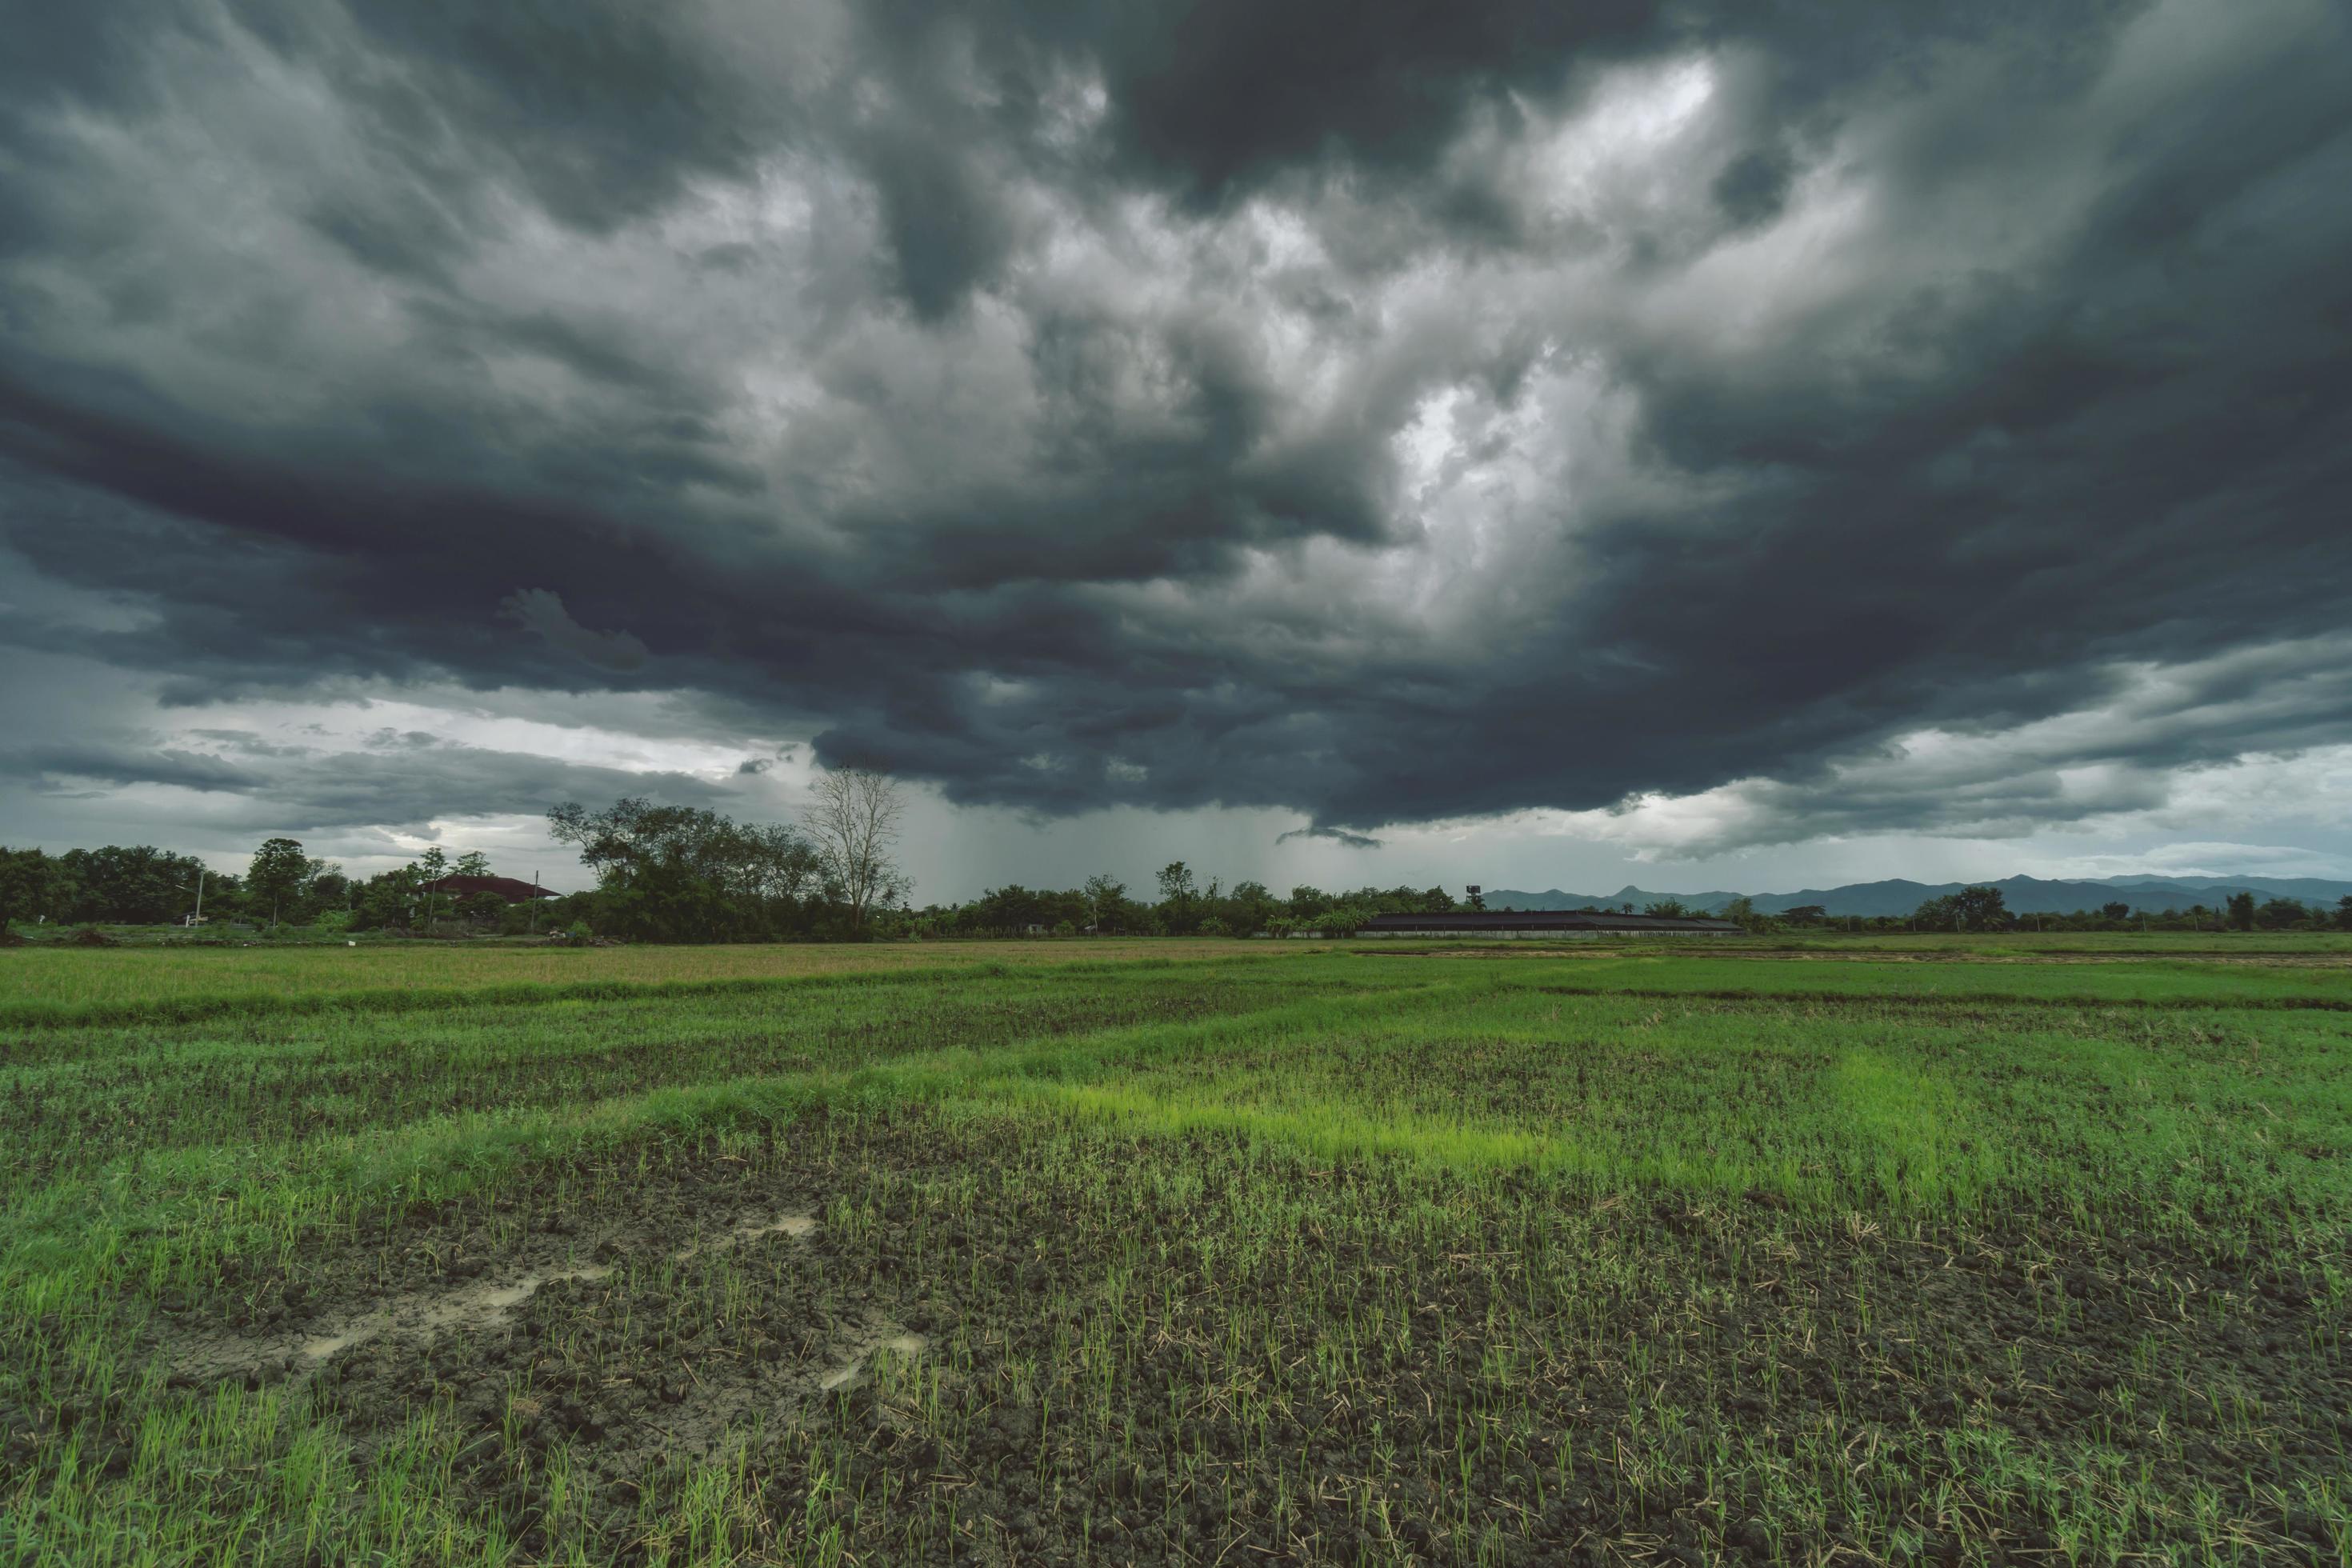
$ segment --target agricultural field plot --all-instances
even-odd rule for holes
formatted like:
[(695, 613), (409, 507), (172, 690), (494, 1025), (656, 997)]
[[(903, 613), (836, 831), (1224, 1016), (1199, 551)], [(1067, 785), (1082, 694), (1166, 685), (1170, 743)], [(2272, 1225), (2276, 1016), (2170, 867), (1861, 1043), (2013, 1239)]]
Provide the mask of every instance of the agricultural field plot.
[(369, 994), (378, 1003), (436, 1005), (458, 994), (535, 995), (551, 985), (586, 994), (643, 985), (700, 986), (730, 980), (749, 984), (826, 974), (1147, 961), (1274, 953), (1273, 945), (1186, 940), (1109, 938), (1085, 942), (1001, 941), (914, 943), (579, 947), (502, 942), (405, 942), (241, 948), (215, 942), (159, 948), (56, 949), (22, 954), (0, 973), (0, 1023), (183, 1017)]
[(497, 973), (477, 955), (403, 954), (397, 980), (371, 986), (241, 972), (233, 952), (141, 1000), (134, 971), (40, 968), (175, 954), (0, 954), (0, 1549), (26, 1563), (2339, 1563), (2352, 1559), (2352, 977), (2332, 965), (1978, 961), (1806, 963), (1726, 952), (1513, 956), (1278, 944), (1147, 945), (1082, 963), (927, 962), (797, 973), (693, 969), (708, 953), (646, 954), (625, 973)]

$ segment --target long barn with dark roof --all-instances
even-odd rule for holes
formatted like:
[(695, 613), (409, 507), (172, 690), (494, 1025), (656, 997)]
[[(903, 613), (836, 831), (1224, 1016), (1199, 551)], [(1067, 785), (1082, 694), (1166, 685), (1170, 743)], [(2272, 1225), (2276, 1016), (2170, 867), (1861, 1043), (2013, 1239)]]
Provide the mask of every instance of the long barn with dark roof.
[(511, 904), (561, 897), (558, 893), (533, 883), (505, 876), (450, 874), (424, 885), (422, 891), (461, 899), (470, 898), (485, 892), (493, 894)]

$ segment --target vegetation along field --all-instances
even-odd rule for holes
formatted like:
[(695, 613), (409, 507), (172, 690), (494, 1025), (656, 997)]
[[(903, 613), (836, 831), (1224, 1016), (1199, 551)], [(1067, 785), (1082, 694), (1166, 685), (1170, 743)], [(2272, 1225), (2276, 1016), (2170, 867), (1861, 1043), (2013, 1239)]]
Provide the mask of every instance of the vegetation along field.
[(924, 952), (806, 966), (785, 950), (174, 953), (20, 950), (0, 955), (0, 1557), (32, 1563), (2341, 1563), (2352, 1559), (2352, 968), (2320, 947), (2253, 963), (2060, 952), (1520, 952), (1213, 942)]

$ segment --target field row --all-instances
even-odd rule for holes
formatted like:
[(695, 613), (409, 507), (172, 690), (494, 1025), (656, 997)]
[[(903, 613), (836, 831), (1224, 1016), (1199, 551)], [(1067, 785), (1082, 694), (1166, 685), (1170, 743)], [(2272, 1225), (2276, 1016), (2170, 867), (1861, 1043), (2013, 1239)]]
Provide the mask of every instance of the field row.
[(1108, 941), (1079, 943), (1027, 942), (833, 946), (561, 948), (484, 945), (156, 951), (58, 950), (0, 954), (0, 1030), (61, 1025), (185, 1021), (329, 1008), (435, 1011), (472, 998), (521, 1002), (615, 997), (643, 987), (680, 994), (787, 984), (862, 986), (893, 980), (929, 985), (1021, 968), (1055, 973), (1076, 984), (1095, 973), (1139, 966), (1349, 965), (1348, 976), (1377, 984), (1383, 967), (1423, 963), (1538, 963), (1556, 972), (1552, 984), (1597, 993), (2006, 1000), (2144, 1005), (2253, 1005), (2352, 1008), (2352, 957), (2305, 944), (2296, 952), (2239, 949), (2224, 963), (2210, 956), (2139, 951), (2022, 957), (2001, 943), (1916, 945), (1898, 953), (1859, 943), (1831, 949), (1725, 945), (1701, 951), (1616, 943), (1551, 949), (1525, 945)]

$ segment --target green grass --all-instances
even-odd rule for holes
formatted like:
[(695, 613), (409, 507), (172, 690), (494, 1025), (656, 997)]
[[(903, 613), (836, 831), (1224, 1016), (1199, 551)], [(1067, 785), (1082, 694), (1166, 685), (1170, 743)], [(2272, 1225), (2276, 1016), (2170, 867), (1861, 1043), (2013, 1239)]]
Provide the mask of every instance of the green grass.
[[(0, 1548), (28, 1563), (1224, 1561), (1966, 1561), (2306, 1563), (2352, 1554), (2345, 1323), (2352, 1291), (2352, 975), (2332, 966), (1790, 959), (1636, 951), (1504, 960), (1301, 944), (1025, 944), (919, 950), (407, 950), (373, 953), (11, 952), (1, 998)], [(322, 1367), (191, 1373), (190, 1347), (279, 1343), (356, 1309), (594, 1261), (611, 1274), (541, 1291), (506, 1325), (356, 1345)], [(736, 1215), (794, 1206), (821, 1219), (811, 1241), (728, 1242)], [(866, 1371), (832, 1394), (795, 1371), (861, 1356)], [(928, 1342), (916, 1355), (870, 1351), (882, 1319)]]
[(0, 951), (0, 1024), (56, 1018), (90, 1019), (236, 1010), (294, 999), (425, 991), (438, 999), (448, 993), (551, 985), (688, 984), (973, 967), (1276, 955), (1276, 943), (1114, 939), (1077, 941), (1005, 941), (848, 945), (624, 946), (574, 948), (543, 943), (426, 941), (247, 948), (214, 943), (163, 948), (94, 949), (46, 945)]
[[(2352, 1005), (2352, 967), (2295, 964), (2225, 964), (2186, 959), (2137, 959), (2091, 963), (1991, 962), (1960, 957), (1930, 963), (1858, 959), (1837, 962), (1769, 961), (1754, 957), (1650, 954), (1599, 956), (1553, 970), (1540, 980), (1513, 979), (1565, 992), (1689, 996), (1875, 999), (1934, 1004), (1977, 1001), (2123, 1006), (2300, 1006), (2340, 1009)], [(1416, 954), (1366, 953), (1365, 962), (1412, 963)], [(1449, 962), (1440, 953), (1420, 955), (1419, 962)]]

